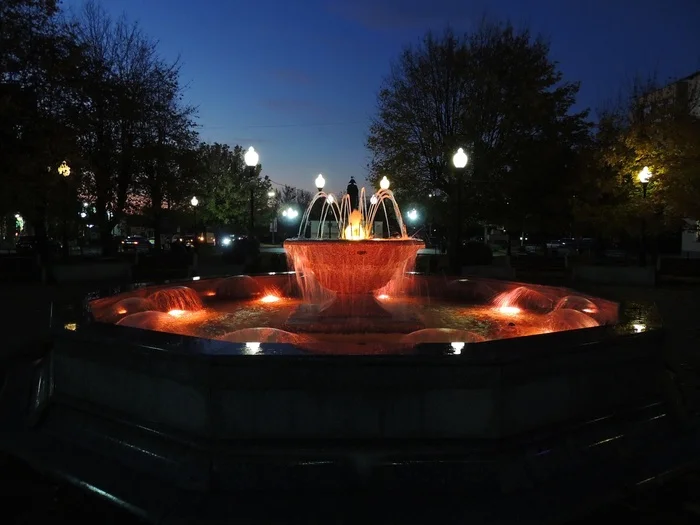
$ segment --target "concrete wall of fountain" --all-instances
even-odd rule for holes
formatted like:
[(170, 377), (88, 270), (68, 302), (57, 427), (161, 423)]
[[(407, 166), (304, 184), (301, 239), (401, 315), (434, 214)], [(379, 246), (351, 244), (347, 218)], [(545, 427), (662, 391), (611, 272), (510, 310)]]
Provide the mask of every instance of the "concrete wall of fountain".
[[(546, 336), (482, 343), (463, 356), (380, 358), (375, 357), (323, 358), (268, 358), (194, 355), (183, 350), (163, 352), (130, 341), (129, 337), (116, 341), (68, 333), (58, 341), (50, 359), (53, 389), (52, 410), (67, 411), (82, 409), (128, 421), (132, 425), (199, 440), (282, 439), (447, 439), (500, 440), (590, 419), (659, 400), (659, 375), (661, 370), (660, 331), (582, 342), (578, 332), (565, 332)], [(62, 428), (75, 442), (89, 442), (78, 426)], [(140, 446), (128, 440), (147, 439), (134, 429), (121, 446)], [(161, 449), (162, 457), (172, 459), (173, 453)]]

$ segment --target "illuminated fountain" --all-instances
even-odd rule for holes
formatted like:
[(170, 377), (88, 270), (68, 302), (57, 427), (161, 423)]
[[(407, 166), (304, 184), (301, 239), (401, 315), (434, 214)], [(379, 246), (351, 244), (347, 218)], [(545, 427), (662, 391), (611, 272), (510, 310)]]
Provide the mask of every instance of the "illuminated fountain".
[[(50, 308), (55, 330), (52, 344), (0, 372), (0, 448), (154, 522), (220, 523), (238, 519), (248, 490), (290, 494), (306, 504), (306, 496), (338, 490), (343, 496), (397, 489), (394, 494), (443, 494), (451, 490), (492, 521), (540, 523), (541, 516), (522, 518), (531, 509), (546, 509), (547, 516), (560, 516), (557, 505), (591, 508), (590, 502), (667, 475), (696, 452), (700, 440), (672, 420), (665, 397), (673, 390), (663, 383), (663, 332), (652, 305), (617, 303), (565, 288), (477, 278), (409, 273), (423, 242), (407, 237), (400, 210), (385, 178), (372, 196), (352, 187), (342, 199), (323, 191), (324, 181), (320, 175), (314, 200), (303, 214), (298, 237), (284, 243), (295, 272), (188, 279), (96, 291), (81, 304)], [(501, 510), (518, 514), (515, 521), (492, 517)], [(311, 215), (320, 203), (320, 221), (312, 224)]]
[[(359, 190), (352, 179), (347, 192), (340, 200), (334, 194), (324, 192), (325, 179), (320, 174), (315, 181), (318, 191), (302, 216), (298, 238), (285, 240), (284, 246), (295, 272), (306, 302), (316, 305), (317, 309), (300, 308), (297, 316), (290, 317), (290, 323), (301, 329), (311, 329), (316, 326), (312, 317), (326, 324), (332, 319), (339, 321), (336, 329), (348, 332), (353, 324), (356, 330), (372, 330), (370, 319), (382, 320), (384, 331), (388, 320), (407, 322), (395, 318), (375, 300), (374, 293), (392, 282), (400, 281), (413, 266), (418, 252), (425, 245), (422, 241), (408, 237), (399, 206), (389, 188), (390, 184), (385, 176), (381, 181), (379, 190), (368, 199), (364, 188)], [(318, 201), (322, 203), (318, 225), (311, 238), (305, 238), (312, 210)], [(378, 236), (375, 231), (375, 220), (379, 216), (385, 220), (387, 238)], [(399, 227), (396, 236), (392, 237), (390, 215)], [(319, 292), (319, 284), (323, 292), (333, 292), (336, 296), (328, 303), (326, 294)], [(334, 230), (338, 231), (336, 239), (326, 238), (326, 233)]]

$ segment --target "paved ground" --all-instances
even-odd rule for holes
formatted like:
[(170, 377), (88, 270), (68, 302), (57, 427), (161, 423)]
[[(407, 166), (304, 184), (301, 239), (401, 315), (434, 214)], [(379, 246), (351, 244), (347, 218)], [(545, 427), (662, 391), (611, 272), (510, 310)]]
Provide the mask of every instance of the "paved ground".
[[(0, 458), (0, 523), (14, 524), (55, 523), (115, 523), (134, 524), (138, 522), (105, 504), (70, 487), (60, 485), (35, 473), (7, 458)], [(592, 293), (613, 299), (650, 300), (658, 304), (665, 324), (669, 329), (668, 352), (678, 364), (686, 386), (687, 402), (698, 408), (698, 379), (694, 369), (700, 369), (700, 351), (698, 315), (700, 311), (700, 286), (687, 286), (678, 285), (653, 288), (598, 286), (585, 287)], [(49, 336), (50, 301), (82, 297), (86, 290), (94, 289), (95, 285), (47, 286), (37, 285), (0, 285), (0, 302), (2, 309), (0, 320), (0, 333), (5, 334), (0, 350), (0, 356), (21, 350), (25, 345)], [(616, 521), (620, 523), (679, 525), (700, 522), (700, 474), (693, 473), (665, 488), (599, 511), (593, 515), (572, 525), (592, 525), (602, 521)], [(428, 514), (431, 520), (450, 521), (449, 516), (442, 515), (439, 508)], [(367, 522), (363, 517), (348, 517), (344, 522)], [(296, 522), (310, 523), (300, 517)]]

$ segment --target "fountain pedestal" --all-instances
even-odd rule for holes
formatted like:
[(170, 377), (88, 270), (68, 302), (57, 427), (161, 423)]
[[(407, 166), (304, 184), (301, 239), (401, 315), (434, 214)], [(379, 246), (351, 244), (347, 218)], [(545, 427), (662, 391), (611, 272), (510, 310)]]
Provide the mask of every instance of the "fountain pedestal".
[[(351, 333), (364, 332), (406, 333), (422, 328), (424, 324), (413, 314), (393, 315), (380, 305), (372, 293), (382, 288), (394, 279), (401, 279), (405, 273), (414, 263), (418, 250), (425, 246), (421, 240), (406, 239), (326, 240), (293, 239), (285, 241), (284, 246), (298, 276), (304, 276), (299, 282), (305, 301), (287, 320), (287, 328), (294, 331)], [(323, 304), (321, 297), (314, 295), (315, 287), (309, 285), (309, 281), (315, 281), (324, 289), (337, 293), (330, 303)]]

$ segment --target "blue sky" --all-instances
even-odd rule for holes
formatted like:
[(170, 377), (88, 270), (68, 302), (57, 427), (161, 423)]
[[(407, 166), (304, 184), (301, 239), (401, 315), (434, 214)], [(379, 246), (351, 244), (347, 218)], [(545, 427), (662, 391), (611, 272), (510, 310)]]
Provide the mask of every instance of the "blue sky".
[[(263, 172), (279, 183), (286, 183), (312, 190), (315, 175), (323, 172), (331, 191), (343, 190), (351, 175), (363, 183), (368, 157), (364, 144), (377, 92), (394, 59), (406, 44), (418, 42), (428, 29), (442, 30), (448, 23), (457, 31), (469, 31), (484, 15), (497, 19), (510, 19), (515, 25), (526, 26), (550, 39), (553, 58), (558, 61), (566, 79), (582, 81), (579, 106), (596, 108), (615, 99), (636, 75), (656, 74), (660, 80), (685, 76), (700, 68), (700, 2), (693, 0), (471, 0), (262, 0), (243, 2), (235, 0), (101, 0), (108, 12), (138, 21), (146, 33), (159, 42), (161, 54), (170, 60), (180, 56), (187, 100), (198, 107), (201, 139), (255, 147), (260, 153)], [(63, 0), (69, 10), (80, 7), (82, 0)]]

